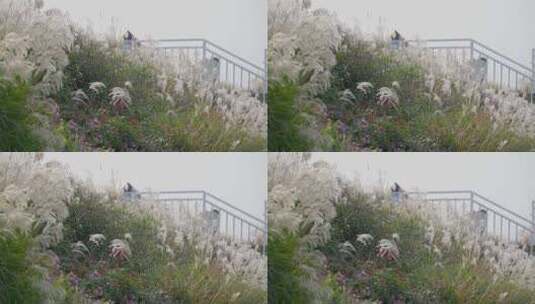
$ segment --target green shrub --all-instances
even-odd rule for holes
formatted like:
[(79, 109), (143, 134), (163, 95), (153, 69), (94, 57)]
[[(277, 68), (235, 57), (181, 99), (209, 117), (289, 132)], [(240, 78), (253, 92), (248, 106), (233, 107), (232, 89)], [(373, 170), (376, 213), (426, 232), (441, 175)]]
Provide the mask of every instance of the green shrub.
[[(332, 138), (345, 138), (339, 150), (360, 148), (387, 151), (403, 151), (412, 150), (420, 141), (418, 137), (410, 128), (410, 122), (414, 113), (407, 113), (407, 111), (416, 109), (415, 105), (421, 105), (425, 103), (414, 103), (424, 91), (424, 70), (416, 64), (397, 61), (393, 55), (388, 52), (378, 50), (383, 46), (377, 46), (367, 42), (347, 35), (336, 53), (337, 62), (332, 71), (331, 87), (318, 96), (327, 106), (329, 115), (332, 120), (341, 122), (347, 129), (343, 135), (331, 135)], [(380, 87), (392, 87), (394, 80), (400, 84), (400, 89), (396, 90), (401, 102), (400, 108), (384, 108), (375, 104), (375, 95)], [(346, 90), (347, 88), (357, 97), (353, 103), (343, 102), (339, 99), (339, 92)], [(375, 87), (369, 94), (365, 95), (356, 89), (358, 82), (371, 82)]]
[[(337, 216), (332, 220), (331, 241), (323, 250), (333, 257), (332, 264), (334, 271), (342, 271), (348, 266), (347, 261), (339, 258), (337, 245), (347, 241), (353, 244), (357, 250), (357, 260), (351, 259), (349, 266), (361, 265), (361, 261), (373, 261), (379, 265), (389, 266), (389, 263), (384, 263), (383, 259), (376, 257), (375, 246), (364, 246), (356, 241), (357, 235), (362, 234), (371, 234), (377, 241), (381, 239), (392, 239), (393, 233), (398, 233), (401, 237), (399, 245), (400, 251), (404, 253), (397, 264), (402, 270), (409, 270), (423, 261), (433, 262), (427, 250), (423, 248), (425, 229), (424, 223), (419, 219), (398, 214), (391, 207), (385, 206), (378, 200), (373, 201), (370, 197), (364, 194), (358, 194), (347, 203), (337, 204)], [(416, 255), (419, 260), (412, 260)]]
[[(133, 62), (123, 53), (116, 49), (109, 47), (105, 47), (103, 42), (97, 41), (82, 33), (76, 33), (75, 45), (78, 47), (69, 53), (69, 64), (65, 69), (62, 90), (56, 95), (59, 103), (63, 120), (67, 122), (71, 120), (77, 124), (77, 129), (64, 128), (73, 134), (65, 136), (70, 139), (72, 149), (79, 149), (82, 142), (86, 149), (99, 149), (121, 151), (139, 151), (147, 148), (143, 142), (143, 127), (142, 123), (146, 123), (154, 113), (165, 112), (166, 108), (163, 102), (154, 97), (158, 94), (156, 76), (158, 72), (156, 68), (147, 63), (141, 64)], [(127, 80), (134, 85), (129, 90), (133, 103), (128, 109), (119, 112), (111, 106), (107, 93), (114, 87), (124, 87)], [(90, 100), (83, 105), (72, 101), (72, 92), (81, 89), (89, 95)], [(89, 84), (93, 82), (103, 82), (108, 88), (99, 94), (88, 91)], [(89, 126), (95, 120), (99, 122), (99, 126), (93, 128)], [(160, 151), (156, 147), (154, 151)]]
[[(93, 137), (93, 142), (99, 146), (108, 148), (114, 151), (137, 151), (150, 150), (150, 146), (147, 146), (144, 142), (143, 131), (144, 127), (138, 120), (129, 120), (129, 118), (125, 116), (116, 116), (109, 119), (108, 121), (92, 134), (96, 135), (100, 135), (100, 137)], [(101, 141), (96, 141), (101, 137)]]
[(373, 84), (375, 89), (370, 95), (375, 96), (376, 91), (382, 87), (392, 87), (392, 83), (396, 81), (400, 84), (401, 90), (397, 92), (402, 101), (409, 102), (424, 91), (424, 72), (421, 67), (413, 63), (401, 62), (395, 59), (393, 55), (384, 50), (380, 50), (383, 46), (375, 46), (370, 42), (348, 36), (346, 37), (336, 53), (337, 62), (332, 71), (332, 78), (331, 85), (334, 90), (339, 91), (349, 89), (358, 96), (359, 94), (356, 90), (357, 84), (361, 82), (369, 82)]
[[(69, 216), (64, 222), (64, 240), (56, 249), (64, 258), (63, 267), (69, 272), (69, 267), (80, 267), (79, 259), (71, 253), (70, 245), (79, 241), (84, 242), (91, 250), (96, 261), (102, 259), (110, 261), (107, 257), (109, 253), (107, 246), (97, 247), (87, 243), (91, 234), (103, 234), (108, 242), (114, 239), (124, 239), (125, 233), (131, 233), (132, 239), (129, 243), (132, 252), (139, 253), (132, 256), (128, 263), (128, 268), (139, 273), (151, 268), (151, 264), (164, 262), (161, 250), (157, 249), (158, 244), (157, 239), (159, 224), (155, 219), (148, 215), (141, 215), (130, 212), (122, 206), (110, 200), (104, 200), (92, 194), (84, 194), (78, 192), (79, 201), (69, 205)], [(90, 263), (83, 266), (90, 268)], [(88, 259), (88, 263), (95, 262)]]
[(158, 70), (153, 66), (147, 63), (143, 64), (136, 63), (129, 59), (126, 55), (118, 49), (113, 47), (106, 47), (103, 42), (92, 39), (85, 33), (77, 32), (75, 35), (74, 45), (79, 46), (69, 53), (69, 64), (65, 69), (64, 74), (63, 87), (59, 95), (62, 101), (62, 105), (67, 107), (70, 103), (71, 92), (82, 88), (85, 92), (91, 82), (102, 82), (110, 89), (114, 87), (124, 87), (126, 81), (130, 81), (134, 85), (130, 91), (132, 98), (141, 102), (146, 102), (151, 99), (157, 92), (157, 80)]
[(409, 289), (403, 273), (394, 268), (382, 268), (373, 273), (369, 281), (370, 291), (370, 297), (373, 299), (377, 299), (386, 303), (405, 302), (409, 297), (408, 293)]
[(280, 232), (270, 231), (268, 236), (269, 240), (268, 247), (268, 299), (270, 304), (280, 304), (293, 303), (298, 304), (305, 303), (309, 303), (310, 299), (310, 295), (308, 291), (303, 288), (301, 284), (303, 274), (299, 264), (303, 262), (296, 259), (300, 244), (299, 237), (295, 234), (286, 231)]
[(8, 233), (0, 232), (0, 303), (11, 304), (26, 303), (24, 304), (40, 303), (41, 295), (34, 285), (38, 275), (28, 260), (28, 253), (33, 243), (33, 239), (28, 235), (20, 232)]
[(299, 91), (299, 85), (285, 77), (282, 81), (275, 81), (273, 80), (269, 82), (268, 99), (268, 124), (269, 128), (268, 137), (268, 141), (269, 151), (308, 151), (312, 145), (300, 134), (302, 120), (300, 112), (304, 109), (297, 109), (296, 101)]
[(408, 151), (411, 147), (407, 141), (412, 134), (409, 133), (406, 122), (399, 120), (391, 116), (386, 116), (382, 117), (378, 117), (370, 126), (366, 133), (362, 134), (369, 137), (369, 143), (371, 147), (384, 151)]
[(41, 147), (39, 140), (33, 135), (31, 125), (31, 112), (27, 107), (27, 101), (30, 90), (30, 88), (26, 83), (19, 79), (12, 81), (4, 79), (0, 76), (0, 151), (39, 151)]

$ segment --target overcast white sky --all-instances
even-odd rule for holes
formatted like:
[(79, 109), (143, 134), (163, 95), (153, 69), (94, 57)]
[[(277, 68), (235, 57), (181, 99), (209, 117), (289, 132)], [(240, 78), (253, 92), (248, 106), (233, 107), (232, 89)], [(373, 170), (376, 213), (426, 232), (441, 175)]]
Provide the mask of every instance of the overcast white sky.
[(397, 181), (406, 190), (434, 191), (447, 190), (472, 190), (510, 209), (528, 217), (531, 213), (531, 201), (535, 199), (535, 153), (314, 153), (313, 160), (322, 159), (335, 164), (340, 171), (349, 177), (354, 177), (357, 172), (362, 184), (366, 187), (376, 186), (380, 180), (388, 186)]
[(94, 30), (100, 33), (109, 31), (111, 25), (116, 23), (120, 31), (125, 32), (128, 28), (137, 36), (142, 39), (205, 38), (263, 67), (265, 50), (267, 46), (267, 0), (152, 0), (148, 1), (136, 0), (44, 0), (47, 8), (59, 8), (69, 13), (72, 19), (83, 25), (91, 24)]
[(128, 181), (139, 190), (151, 190), (155, 191), (170, 190), (205, 190), (258, 217), (263, 219), (265, 210), (264, 203), (267, 199), (267, 153), (261, 153), (45, 153), (45, 160), (57, 160), (70, 166), (72, 173), (82, 177), (91, 177), (95, 184), (99, 186), (107, 186), (111, 183), (113, 175), (120, 188)]
[(376, 32), (381, 20), (389, 32), (397, 28), (405, 37), (426, 39), (433, 38), (473, 38), (531, 67), (531, 49), (535, 47), (535, 1), (531, 0), (410, 0), (397, 1), (393, 0), (313, 0), (313, 7), (318, 8), (327, 8), (334, 11), (344, 20), (353, 25), (358, 22), (362, 30), (366, 32)]

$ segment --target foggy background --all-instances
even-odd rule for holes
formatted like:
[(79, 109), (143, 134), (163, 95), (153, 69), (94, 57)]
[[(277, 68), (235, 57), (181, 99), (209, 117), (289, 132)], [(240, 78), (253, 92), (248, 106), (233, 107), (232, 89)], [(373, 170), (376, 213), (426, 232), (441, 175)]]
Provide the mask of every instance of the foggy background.
[(73, 174), (83, 178), (90, 178), (96, 186), (110, 188), (114, 182), (115, 189), (120, 190), (128, 181), (140, 191), (149, 190), (155, 191), (188, 190), (205, 190), (237, 207), (264, 220), (265, 202), (267, 198), (267, 153), (261, 153), (45, 153), (45, 161), (56, 160), (69, 166)]
[(336, 165), (339, 171), (348, 177), (358, 176), (360, 181), (365, 188), (369, 190), (381, 185), (390, 187), (394, 182), (398, 182), (404, 190), (435, 191), (460, 190), (472, 190), (488, 198), (505, 207), (529, 218), (531, 214), (531, 201), (535, 199), (535, 153), (529, 153), (313, 153), (313, 160), (325, 160)]
[(69, 13), (72, 19), (81, 25), (89, 25), (98, 33), (109, 33), (113, 24), (121, 34), (129, 30), (140, 39), (149, 39), (205, 38), (258, 65), (264, 66), (264, 56), (267, 45), (267, 0), (153, 0), (149, 1), (113, 0), (93, 0), (89, 1), (75, 0), (45, 0), (45, 8), (58, 8)]
[(358, 24), (360, 29), (367, 33), (376, 33), (381, 24), (389, 34), (396, 28), (407, 39), (459, 38), (472, 38), (526, 65), (531, 68), (531, 51), (535, 46), (535, 0), (450, 0), (446, 1), (412, 0), (397, 1), (391, 0), (312, 0), (313, 8), (326, 8), (335, 12), (343, 20), (352, 26)]

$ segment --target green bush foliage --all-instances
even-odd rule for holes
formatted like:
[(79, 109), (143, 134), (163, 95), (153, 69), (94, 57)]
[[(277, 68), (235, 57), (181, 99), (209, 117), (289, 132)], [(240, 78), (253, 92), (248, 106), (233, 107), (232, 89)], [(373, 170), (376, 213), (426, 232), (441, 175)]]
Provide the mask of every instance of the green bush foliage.
[(268, 298), (270, 304), (296, 303), (294, 304), (309, 303), (311, 294), (301, 286), (302, 271), (299, 265), (301, 261), (296, 260), (297, 252), (299, 250), (300, 242), (299, 238), (296, 234), (286, 231), (279, 232), (273, 231), (269, 231), (268, 256)]
[(11, 304), (25, 303), (29, 304), (36, 303), (40, 303), (41, 295), (39, 291), (34, 285), (36, 279), (38, 274), (29, 262), (29, 252), (33, 244), (33, 239), (27, 234), (18, 231), (14, 232), (0, 232), (0, 303)]
[(303, 121), (301, 114), (302, 109), (297, 108), (297, 100), (299, 92), (299, 85), (286, 77), (281, 81), (272, 80), (269, 84), (268, 99), (268, 127), (269, 125), (268, 141), (269, 151), (308, 151), (311, 146), (300, 132), (300, 128)]
[(13, 81), (5, 79), (0, 74), (0, 151), (35, 151), (40, 150), (41, 146), (39, 140), (32, 134), (32, 117), (31, 113), (27, 107), (27, 102), (31, 87), (19, 79)]

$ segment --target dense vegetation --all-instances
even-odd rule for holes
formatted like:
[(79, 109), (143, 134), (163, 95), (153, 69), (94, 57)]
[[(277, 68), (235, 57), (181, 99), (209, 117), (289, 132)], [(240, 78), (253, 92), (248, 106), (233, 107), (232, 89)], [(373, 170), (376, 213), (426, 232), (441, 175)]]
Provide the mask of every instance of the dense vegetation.
[[(267, 147), (266, 121), (267, 117), (265, 104), (261, 102), (257, 88), (249, 90), (232, 89), (226, 84), (209, 81), (203, 74), (203, 62), (195, 62), (191, 59), (172, 59), (148, 47), (124, 48), (122, 39), (115, 33), (106, 37), (100, 37), (88, 30), (83, 30), (59, 10), (43, 10), (43, 1), (16, 2), (9, 0), (0, 3), (0, 108), (0, 144), (4, 151), (252, 151), (264, 151)], [(174, 67), (181, 63), (181, 70)]]
[[(325, 256), (325, 260), (319, 271), (321, 274), (319, 278), (330, 303), (366, 303), (366, 300), (380, 303), (535, 303), (535, 291), (520, 287), (506, 278), (495, 279), (495, 273), (484, 261), (476, 264), (465, 263), (462, 244), (455, 244), (450, 248), (433, 251), (426, 247), (425, 235), (427, 224), (424, 220), (401, 212), (366, 195), (359, 195), (337, 206), (337, 215), (331, 222), (331, 240), (326, 244), (318, 248)], [(289, 233), (271, 233), (270, 239), (269, 282), (270, 303), (310, 303), (310, 299), (316, 297), (318, 291), (305, 288), (300, 283), (306, 277), (301, 268), (305, 262), (296, 253), (299, 249), (299, 238)], [(371, 235), (375, 240), (392, 239), (393, 234), (399, 234), (399, 243), (395, 243), (400, 256), (390, 260), (378, 255), (374, 241), (359, 240), (358, 235)]]
[[(417, 63), (396, 60), (396, 53), (380, 51), (388, 46), (347, 37), (342, 43), (336, 54), (337, 62), (332, 71), (331, 87), (319, 97), (328, 107), (328, 118), (339, 126), (335, 139), (341, 141), (338, 146), (344, 149), (356, 149), (390, 151), (528, 151), (535, 147), (535, 142), (531, 137), (518, 135), (508, 127), (494, 124), (490, 114), (484, 111), (472, 111), (466, 108), (470, 103), (464, 92), (452, 89), (446, 105), (430, 101), (427, 94), (425, 68)], [(399, 100), (396, 105), (386, 106), (376, 102), (378, 88), (392, 87)], [(364, 94), (358, 89), (356, 84), (370, 82), (374, 87)], [(339, 96), (347, 87), (355, 98), (347, 100)], [(434, 84), (440, 88), (443, 84)]]
[[(168, 250), (161, 249), (160, 224), (154, 217), (133, 213), (110, 202), (100, 202), (90, 195), (86, 197), (82, 197), (75, 203), (69, 206), (69, 216), (64, 223), (64, 240), (54, 250), (59, 256), (62, 271), (68, 275), (73, 288), (97, 299), (104, 299), (117, 303), (213, 303), (241, 303), (262, 302), (265, 297), (265, 291), (251, 287), (237, 278), (227, 278), (221, 266), (214, 263), (199, 263), (195, 260), (203, 254), (195, 248), (194, 240), (187, 240), (182, 247), (174, 246)], [(93, 234), (102, 234), (108, 239), (126, 239), (132, 254), (128, 259), (121, 260), (109, 255), (109, 247), (93, 242), (88, 243), (86, 252), (73, 251), (71, 246), (80, 240), (89, 240)], [(168, 235), (167, 238), (174, 239), (175, 235)]]
[[(163, 98), (161, 89), (158, 84), (158, 68), (153, 65), (131, 60), (123, 53), (110, 53), (109, 49), (103, 48), (101, 43), (79, 33), (76, 37), (75, 44), (80, 46), (79, 50), (70, 53), (63, 86), (58, 97), (62, 119), (69, 123), (71, 150), (88, 149), (101, 149), (117, 151), (217, 151), (236, 150), (253, 151), (262, 150), (265, 142), (261, 136), (255, 137), (238, 127), (228, 127), (223, 115), (215, 111), (199, 111), (211, 105), (207, 102), (199, 99), (194, 90), (186, 87), (183, 94), (173, 94), (173, 103), (180, 105), (173, 108), (168, 98)], [(128, 95), (133, 102), (123, 108), (119, 108), (108, 101), (108, 94), (105, 89), (90, 91), (87, 101), (73, 102), (72, 93), (80, 89), (85, 90), (96, 80), (110, 88), (128, 86)], [(165, 91), (179, 85), (175, 82), (166, 83)]]
[[(324, 9), (312, 9), (310, 1), (293, 0), (289, 1), (269, 0), (269, 49), (270, 79), (275, 85), (270, 86), (269, 105), (275, 107), (269, 111), (270, 130), (274, 143), (269, 146), (270, 151), (392, 151), (532, 151), (535, 147), (535, 130), (532, 126), (535, 118), (535, 107), (526, 101), (529, 97), (524, 89), (516, 90), (498, 89), (493, 84), (479, 82), (471, 62), (459, 64), (416, 47), (396, 49), (390, 47), (389, 40), (383, 32), (376, 35), (365, 34), (347, 27), (332, 13)], [(302, 74), (312, 75), (303, 81), (299, 78)]]
[[(531, 303), (535, 301), (535, 292), (519, 287), (505, 278), (493, 279), (494, 274), (490, 266), (483, 262), (475, 264), (465, 264), (462, 244), (453, 244), (449, 249), (442, 246), (440, 250), (429, 250), (425, 236), (428, 224), (423, 220), (411, 215), (404, 214), (391, 207), (372, 200), (369, 196), (364, 195), (352, 198), (349, 202), (337, 206), (337, 216), (332, 223), (332, 239), (322, 250), (329, 259), (329, 270), (349, 296), (377, 300), (387, 303), (399, 302), (404, 303), (494, 303)], [(356, 235), (370, 234), (377, 239), (391, 239), (393, 234), (399, 234), (399, 240), (396, 244), (399, 251), (399, 257), (393, 261), (377, 256), (375, 247), (358, 241)], [(348, 241), (355, 248), (355, 252), (340, 251), (340, 244)], [(507, 297), (507, 301), (499, 299)]]
[[(202, 221), (191, 215), (183, 219), (159, 210), (160, 204), (143, 201), (121, 201), (115, 192), (97, 192), (92, 186), (78, 181), (56, 163), (44, 163), (38, 157), (0, 154), (0, 167), (6, 176), (0, 183), (0, 302), (8, 304), (22, 303), (29, 304), (52, 303), (56, 304), (123, 303), (185, 304), (204, 303), (263, 303), (267, 302), (265, 256), (251, 243), (236, 243), (221, 235), (208, 232)], [(12, 183), (17, 182), (21, 188)]]
[(490, 235), (480, 235), (464, 222), (445, 222), (429, 204), (408, 200), (395, 205), (389, 196), (381, 192), (367, 193), (360, 189), (357, 181), (343, 181), (334, 168), (323, 162), (312, 163), (302, 158), (283, 154), (272, 157), (270, 165), (270, 198), (269, 277), (269, 303), (287, 303), (401, 303), (535, 303), (535, 290), (532, 281), (535, 274), (534, 259), (526, 253), (520, 244), (506, 244)]

